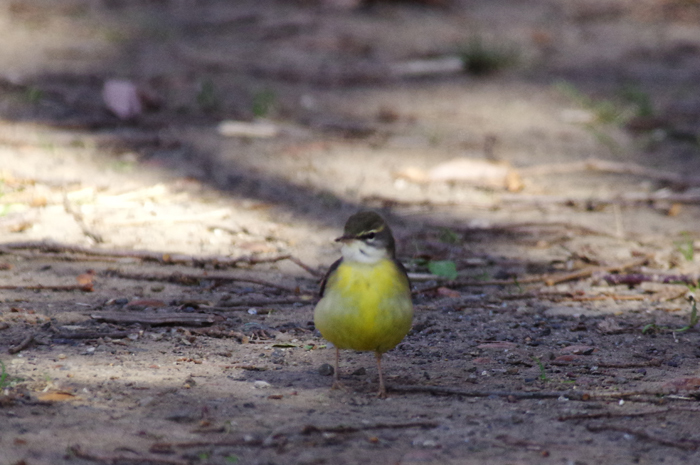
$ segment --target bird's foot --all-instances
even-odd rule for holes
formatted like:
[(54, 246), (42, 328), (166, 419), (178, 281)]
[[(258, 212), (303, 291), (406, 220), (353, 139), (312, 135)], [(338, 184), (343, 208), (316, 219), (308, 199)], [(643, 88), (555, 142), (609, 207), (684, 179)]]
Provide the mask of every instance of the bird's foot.
[(331, 388), (331, 390), (343, 390), (343, 391), (347, 390), (346, 386), (339, 381), (337, 380), (335, 380), (332, 385)]

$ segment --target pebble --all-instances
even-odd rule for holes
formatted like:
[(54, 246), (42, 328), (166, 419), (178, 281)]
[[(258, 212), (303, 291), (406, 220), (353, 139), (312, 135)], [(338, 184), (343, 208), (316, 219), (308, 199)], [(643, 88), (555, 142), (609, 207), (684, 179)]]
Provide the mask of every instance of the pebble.
[(323, 376), (329, 376), (333, 375), (335, 370), (334, 369), (330, 364), (324, 363), (318, 369), (318, 373)]

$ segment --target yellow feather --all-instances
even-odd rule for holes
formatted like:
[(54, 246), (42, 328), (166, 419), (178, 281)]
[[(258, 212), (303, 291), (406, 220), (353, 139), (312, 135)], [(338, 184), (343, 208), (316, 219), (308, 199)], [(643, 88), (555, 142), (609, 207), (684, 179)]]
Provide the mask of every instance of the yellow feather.
[(413, 314), (410, 289), (407, 278), (391, 259), (382, 259), (375, 263), (343, 262), (328, 278), (324, 295), (317, 305), (315, 311), (315, 324), (325, 339), (329, 340), (338, 348), (384, 353), (397, 345), (410, 330)]

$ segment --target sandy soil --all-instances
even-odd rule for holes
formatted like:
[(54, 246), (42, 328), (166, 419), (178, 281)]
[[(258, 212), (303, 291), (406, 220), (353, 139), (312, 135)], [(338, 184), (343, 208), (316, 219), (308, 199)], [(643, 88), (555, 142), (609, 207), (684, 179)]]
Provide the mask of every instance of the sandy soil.
[[(700, 342), (691, 316), (698, 275), (699, 156), (700, 8), (692, 2), (664, 0), (372, 2), (314, 1), (22, 1), (0, 2), (0, 362), (0, 464), (493, 464), (696, 463), (700, 436), (697, 430)], [(378, 208), (389, 219), (414, 282), (416, 315), (412, 331), (385, 359), (389, 399), (376, 399), (377, 375), (373, 354), (347, 352), (341, 357), (345, 391), (332, 391), (326, 367), (335, 352), (312, 327), (318, 278), (339, 254), (334, 242), (346, 218), (360, 208)], [(484, 180), (417, 182), (416, 176), (452, 159), (506, 162), (523, 185), (484, 185)], [(139, 87), (143, 112), (126, 121), (106, 110), (101, 88), (109, 79), (126, 79)], [(474, 64), (487, 57), (500, 68), (493, 73), (437, 72), (418, 77), (398, 71), (417, 61), (455, 58), (462, 52)], [(256, 122), (275, 133), (264, 137), (222, 135), (220, 122)], [(454, 281), (428, 274), (428, 262), (453, 261), (460, 275)]]

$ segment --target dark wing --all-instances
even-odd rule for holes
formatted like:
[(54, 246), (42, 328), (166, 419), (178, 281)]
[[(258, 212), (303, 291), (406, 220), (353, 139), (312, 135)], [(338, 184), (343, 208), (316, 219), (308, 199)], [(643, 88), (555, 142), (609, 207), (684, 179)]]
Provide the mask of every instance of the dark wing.
[(406, 279), (408, 283), (409, 291), (412, 287), (412, 285), (406, 269), (402, 263), (398, 260), (394, 259), (394, 262)]
[(327, 281), (330, 275), (338, 268), (341, 263), (343, 259), (341, 257), (331, 265), (321, 282), (319, 294), (320, 297), (323, 297)]

